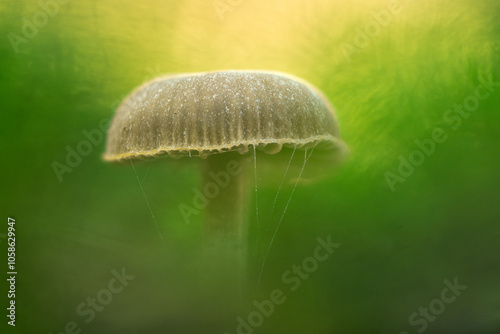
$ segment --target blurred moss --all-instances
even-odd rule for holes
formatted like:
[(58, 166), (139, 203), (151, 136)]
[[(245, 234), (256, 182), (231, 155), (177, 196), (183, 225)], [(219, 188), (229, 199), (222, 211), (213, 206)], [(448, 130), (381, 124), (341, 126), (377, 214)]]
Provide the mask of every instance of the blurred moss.
[[(259, 287), (256, 283), (265, 253), (293, 189), (284, 188), (270, 217), (276, 189), (259, 188), (259, 227), (254, 209), (251, 215), (250, 283), (258, 300), (266, 299), (274, 288), (284, 289), (288, 299), (256, 332), (321, 333), (416, 332), (408, 323), (409, 315), (439, 296), (443, 280), (457, 277), (470, 287), (433, 323), (429, 323), (429, 331), (456, 333), (496, 333), (500, 327), (498, 274), (499, 202), (499, 129), (500, 91), (495, 91), (454, 131), (443, 119), (444, 112), (474, 93), (484, 76), (500, 82), (500, 7), (497, 1), (401, 1), (401, 12), (352, 57), (346, 57), (342, 43), (354, 44), (358, 28), (363, 30), (375, 13), (388, 8), (388, 1), (285, 1), (243, 0), (220, 18), (210, 0), (167, 1), (151, 0), (142, 2), (81, 1), (60, 5), (58, 13), (15, 53), (7, 33), (22, 34), (23, 16), (30, 20), (41, 8), (39, 2), (5, 1), (0, 4), (2, 38), (0, 52), (1, 153), (4, 191), (0, 198), (4, 212), (15, 217), (18, 225), (19, 300), (19, 333), (60, 331), (68, 320), (76, 320), (86, 332), (157, 332), (197, 333), (203, 325), (206, 332), (236, 332), (236, 320), (209, 318), (211, 306), (199, 303), (197, 256), (200, 252), (202, 215), (185, 224), (177, 206), (192, 199), (192, 190), (200, 183), (196, 164), (178, 165), (166, 160), (151, 165), (109, 166), (101, 160), (105, 139), (93, 146), (90, 154), (59, 182), (51, 163), (65, 163), (68, 147), (75, 149), (84, 138), (83, 130), (99, 130), (99, 122), (112, 116), (118, 102), (136, 86), (153, 77), (166, 73), (231, 69), (264, 69), (284, 71), (302, 77), (320, 87), (335, 105), (344, 139), (351, 149), (351, 158), (326, 181), (297, 187), (271, 248)], [(77, 305), (107, 285), (111, 270), (124, 267), (138, 278), (88, 325), (75, 312)], [(383, 177), (386, 170), (396, 171), (400, 154), (406, 157), (417, 148), (415, 141), (430, 138), (435, 127), (443, 128), (449, 138), (392, 193)], [(296, 292), (287, 291), (280, 275), (312, 254), (318, 236), (329, 236), (342, 245)]]

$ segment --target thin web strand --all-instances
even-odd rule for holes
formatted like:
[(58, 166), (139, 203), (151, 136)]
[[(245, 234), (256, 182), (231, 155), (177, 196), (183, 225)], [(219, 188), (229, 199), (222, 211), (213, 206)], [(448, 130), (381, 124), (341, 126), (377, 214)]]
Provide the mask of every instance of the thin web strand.
[(132, 166), (136, 177), (148, 207), (151, 215), (161, 239), (163, 239), (163, 237), (159, 228), (158, 224), (151, 208), (150, 204), (138, 175), (134, 165), (131, 159), (129, 157), (129, 160)]
[(273, 217), (276, 203), (285, 179), (292, 161), (296, 150), (296, 148), (295, 146), (285, 171), (284, 175), (282, 179), (279, 187), (273, 202), (270, 217), (269, 222), (271, 222)]
[(307, 162), (311, 156), (313, 151), (314, 151), (315, 147), (313, 147), (309, 156), (307, 156), (307, 148), (305, 149), (304, 158), (304, 163), (297, 179), (291, 193), (284, 210), (276, 228), (272, 238), (265, 254), (261, 268), (259, 274), (257, 282), (257, 289), (260, 284), (260, 283), (265, 265), (267, 258), (276, 236), (279, 228), (285, 215), (290, 203), (296, 188), (300, 180), (302, 174), (305, 168)]
[(141, 180), (141, 184), (143, 184), (147, 177), (149, 173), (150, 169), (150, 168), (149, 166), (144, 176), (142, 182)]
[[(256, 215), (256, 220), (258, 232), (258, 241), (262, 240), (261, 237), (261, 232), (259, 218), (258, 194), (257, 171), (257, 166), (256, 149), (255, 145), (253, 145), (254, 161), (254, 175), (255, 191), (255, 195)], [(263, 252), (262, 243), (260, 243), (261, 247), (260, 248), (261, 253)]]

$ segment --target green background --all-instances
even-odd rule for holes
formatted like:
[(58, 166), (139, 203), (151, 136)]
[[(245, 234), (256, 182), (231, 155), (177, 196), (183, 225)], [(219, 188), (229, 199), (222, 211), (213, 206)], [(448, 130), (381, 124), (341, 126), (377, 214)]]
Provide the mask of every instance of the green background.
[[(227, 1), (68, 1), (45, 9), (54, 15), (43, 14), (44, 1), (0, 1), (0, 106), (1, 110), (2, 234), (7, 232), (7, 216), (16, 218), (17, 271), (17, 327), (6, 326), (6, 317), (2, 315), (1, 333), (60, 333), (68, 321), (75, 321), (85, 333), (236, 333), (236, 316), (246, 318), (251, 310), (228, 317), (221, 315), (221, 296), (197, 289), (202, 233), (202, 215), (185, 224), (177, 205), (190, 202), (200, 181), (197, 163), (176, 164), (168, 159), (152, 164), (136, 164), (136, 174), (130, 166), (111, 166), (101, 160), (106, 144), (99, 123), (111, 117), (118, 103), (137, 85), (160, 74), (229, 69), (266, 69), (286, 72), (306, 79), (323, 90), (335, 106), (343, 138), (350, 149), (350, 157), (324, 181), (298, 184), (268, 257), (260, 285), (255, 284), (263, 256), (293, 188), (285, 187), (277, 201), (275, 215), (270, 216), (276, 187), (258, 188), (260, 232), (259, 238), (255, 210), (250, 210), (250, 289), (255, 292), (249, 301), (267, 299), (272, 289), (281, 289), (287, 298), (254, 332), (264, 333), (415, 333), (422, 327), (409, 324), (409, 316), (440, 296), (446, 278), (469, 287), (426, 327), (428, 333), (500, 333), (500, 85), (455, 129), (443, 118), (448, 109), (474, 95), (482, 77), (500, 83), (500, 4), (493, 0), (401, 1), (396, 14), (390, 14), (386, 25), (377, 24), (373, 13), (389, 12), (391, 1), (271, 1), (257, 0)], [(294, 292), (284, 283), (280, 275), (313, 254), (317, 237), (329, 237), (341, 246)], [(88, 325), (76, 312), (77, 306), (106, 287), (114, 271), (122, 268), (135, 277)], [(407, 159), (418, 147), (415, 141), (430, 139), (434, 128), (442, 128), (447, 137), (393, 192), (386, 180), (386, 171), (397, 173), (400, 155)], [(102, 134), (87, 156), (59, 180), (53, 168), (54, 161), (66, 164), (67, 148), (76, 149), (85, 139), (84, 130)], [(351, 55), (345, 45), (359, 46), (359, 31), (375, 26), (371, 37)], [(5, 281), (2, 277), (2, 310), (7, 305)], [(28, 30), (26, 20), (40, 23), (36, 32)], [(158, 224), (158, 231), (140, 186), (139, 179)], [(6, 240), (0, 235), (2, 254), (6, 254)], [(12, 43), (12, 33), (26, 40)]]

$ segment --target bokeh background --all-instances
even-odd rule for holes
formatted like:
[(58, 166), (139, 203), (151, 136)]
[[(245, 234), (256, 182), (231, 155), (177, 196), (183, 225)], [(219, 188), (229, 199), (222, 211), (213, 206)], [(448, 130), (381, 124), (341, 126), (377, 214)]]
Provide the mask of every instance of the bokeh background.
[[(409, 316), (440, 296), (446, 278), (468, 287), (433, 320), (427, 322), (426, 333), (500, 333), (500, 86), (493, 85), (491, 94), (454, 128), (443, 117), (448, 109), (472, 96), (483, 81), (500, 82), (500, 2), (493, 0), (403, 0), (399, 1), (253, 0), (40, 1), (0, 0), (0, 85), (2, 178), (0, 248), (6, 255), (7, 216), (17, 220), (17, 327), (8, 327), (2, 314), (1, 333), (61, 333), (70, 320), (84, 333), (237, 333), (237, 316), (248, 317), (252, 300), (265, 300), (273, 289), (282, 289), (288, 299), (252, 331), (256, 333), (416, 333), (424, 327), (410, 324)], [(324, 91), (336, 107), (343, 138), (352, 152), (348, 160), (322, 182), (298, 184), (266, 262), (260, 285), (256, 284), (263, 253), (274, 233), (280, 214), (270, 215), (276, 188), (259, 187), (260, 238), (255, 224), (256, 210), (250, 212), (249, 286), (252, 291), (247, 311), (229, 316), (221, 305), (222, 296), (211, 296), (197, 286), (202, 235), (202, 215), (196, 216), (187, 225), (177, 207), (181, 203), (190, 203), (200, 180), (196, 160), (179, 165), (167, 159), (158, 163), (119, 167), (106, 164), (101, 158), (105, 145), (103, 125), (111, 117), (118, 103), (138, 84), (162, 74), (225, 69), (266, 69), (286, 72), (306, 79)], [(282, 280), (282, 274), (311, 255), (319, 237), (329, 237), (341, 246), (293, 293)], [(430, 139), (434, 128), (442, 128), (448, 138), (407, 177), (390, 189), (385, 172), (397, 173), (400, 155), (407, 159), (418, 147), (414, 141)], [(107, 287), (113, 271), (123, 270), (136, 277), (89, 323), (76, 312), (78, 305)], [(58, 179), (53, 162), (65, 164), (69, 150), (82, 149), (86, 131), (94, 133), (95, 141), (85, 155)], [(293, 188), (285, 186), (275, 208), (281, 214)], [(373, 16), (397, 8), (381, 25)], [(1, 280), (2, 308), (7, 307), (5, 278)], [(158, 225), (158, 230), (141, 189), (141, 184)], [(359, 37), (366, 28), (372, 29), (368, 38)]]

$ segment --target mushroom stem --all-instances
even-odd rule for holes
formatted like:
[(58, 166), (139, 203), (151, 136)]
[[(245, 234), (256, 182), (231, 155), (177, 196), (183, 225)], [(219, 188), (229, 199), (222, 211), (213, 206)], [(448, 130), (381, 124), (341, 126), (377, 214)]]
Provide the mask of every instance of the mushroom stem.
[(247, 211), (249, 196), (246, 173), (247, 162), (244, 156), (236, 152), (212, 155), (203, 160), (202, 175), (202, 190), (205, 196), (204, 223), (206, 265), (210, 267), (207, 279), (215, 281), (208, 283), (213, 287), (220, 287), (226, 290), (235, 289), (229, 293), (235, 293), (241, 299), (245, 294), (247, 258), (247, 234), (248, 230)]

